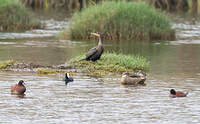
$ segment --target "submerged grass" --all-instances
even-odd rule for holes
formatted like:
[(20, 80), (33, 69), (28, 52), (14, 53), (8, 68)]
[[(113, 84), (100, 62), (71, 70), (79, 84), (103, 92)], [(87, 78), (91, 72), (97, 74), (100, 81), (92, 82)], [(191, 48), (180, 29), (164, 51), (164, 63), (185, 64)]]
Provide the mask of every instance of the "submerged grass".
[(37, 70), (37, 74), (49, 74), (56, 73), (56, 70), (55, 69), (43, 68), (38, 68)]
[(0, 0), (0, 31), (15, 30), (22, 30), (36, 28), (40, 27), (40, 23), (31, 16), (31, 12), (26, 8), (25, 7), (19, 0)]
[(13, 60), (9, 60), (5, 61), (0, 61), (0, 69), (5, 69), (9, 66), (14, 64), (16, 62)]
[(164, 14), (158, 11), (154, 7), (142, 2), (116, 2), (104, 2), (101, 4), (84, 9), (82, 12), (78, 12), (73, 16), (72, 21), (70, 28), (70, 33), (71, 39), (90, 39), (90, 32), (101, 32), (105, 34), (105, 39), (112, 40), (156, 40), (171, 40), (175, 39), (175, 31), (171, 27), (170, 22)]
[(49, 66), (39, 65), (31, 63), (27, 64), (29, 63), (20, 62), (12, 60), (7, 60), (5, 61), (0, 61), (0, 71), (11, 71), (15, 70), (14, 71), (18, 70), (23, 71), (33, 71), (37, 73), (37, 74), (44, 75), (59, 73), (64, 73), (68, 72), (68, 69), (70, 68), (65, 68), (61, 69), (58, 65), (58, 67), (54, 66)]
[(86, 55), (81, 55), (74, 58), (69, 61), (70, 65), (74, 65), (73, 66), (78, 68), (82, 68), (84, 72), (86, 72), (92, 75), (100, 75), (110, 73), (118, 73), (135, 71), (140, 70), (147, 71), (149, 67), (149, 63), (144, 57), (138, 56), (125, 55), (121, 54), (111, 53), (104, 53), (101, 58), (101, 59), (95, 62), (89, 61), (84, 60), (85, 56)]

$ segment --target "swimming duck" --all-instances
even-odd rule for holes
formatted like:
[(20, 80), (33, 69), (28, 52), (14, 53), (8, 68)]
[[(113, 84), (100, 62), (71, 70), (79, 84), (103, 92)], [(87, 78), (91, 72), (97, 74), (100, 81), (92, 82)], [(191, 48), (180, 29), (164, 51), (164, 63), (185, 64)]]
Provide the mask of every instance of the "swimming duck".
[(122, 74), (121, 81), (120, 79), (121, 84), (128, 85), (139, 85), (137, 84), (141, 85), (145, 85), (145, 83), (144, 83), (146, 79), (146, 74), (144, 72), (140, 72), (132, 74), (128, 73), (129, 72), (125, 72)]
[(69, 74), (70, 73), (66, 73), (64, 79), (63, 80), (65, 81), (66, 85), (70, 82), (74, 81), (73, 80), (72, 76), (71, 78)]
[(174, 98), (177, 97), (186, 97), (188, 94), (188, 92), (184, 93), (180, 91), (176, 91), (173, 89), (171, 89), (170, 92), (170, 97)]
[(25, 84), (23, 80), (20, 80), (17, 85), (16, 83), (15, 85), (11, 87), (11, 93), (14, 94), (20, 95), (24, 95), (25, 90), (26, 92), (26, 87), (23, 85)]

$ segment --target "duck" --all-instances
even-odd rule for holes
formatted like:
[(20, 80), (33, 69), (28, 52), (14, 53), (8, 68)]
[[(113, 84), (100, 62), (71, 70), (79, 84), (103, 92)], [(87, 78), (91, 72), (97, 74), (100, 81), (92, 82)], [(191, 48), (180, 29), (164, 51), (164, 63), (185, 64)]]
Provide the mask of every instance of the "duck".
[(23, 85), (25, 84), (23, 80), (20, 80), (17, 85), (16, 83), (15, 85), (11, 87), (11, 94), (24, 95), (25, 91), (26, 91), (26, 87)]
[(122, 75), (121, 79), (120, 80), (121, 84), (126, 85), (145, 85), (145, 83), (144, 83), (146, 79), (146, 74), (144, 72), (140, 72), (131, 74), (127, 72), (124, 72)]
[(179, 91), (175, 91), (175, 89), (171, 89), (170, 91), (170, 95), (169, 96), (173, 98), (178, 97), (186, 97), (187, 96), (189, 92), (184, 93), (184, 92)]
[(69, 82), (73, 82), (73, 78), (71, 77), (70, 77), (69, 73), (66, 73), (64, 78), (63, 81), (64, 79), (66, 86)]
[(104, 51), (103, 42), (103, 34), (99, 32), (95, 33), (91, 33), (91, 35), (97, 36), (99, 38), (98, 45), (95, 47), (90, 49), (86, 55), (86, 60), (89, 61), (95, 61), (99, 60)]

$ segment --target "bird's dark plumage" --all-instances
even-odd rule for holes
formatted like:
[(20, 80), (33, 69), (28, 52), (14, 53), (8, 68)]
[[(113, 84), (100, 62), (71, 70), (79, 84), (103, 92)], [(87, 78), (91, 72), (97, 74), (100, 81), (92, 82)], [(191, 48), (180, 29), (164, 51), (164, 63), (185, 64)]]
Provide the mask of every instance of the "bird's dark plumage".
[(67, 85), (68, 83), (73, 81), (73, 79), (74, 78), (70, 77), (69, 73), (66, 73), (64, 79), (63, 79)]
[(104, 51), (103, 44), (103, 34), (99, 33), (91, 33), (91, 34), (96, 36), (99, 37), (99, 41), (97, 47), (91, 48), (88, 52), (86, 56), (86, 60), (89, 61), (89, 60), (94, 61), (98, 60), (98, 58), (99, 60)]

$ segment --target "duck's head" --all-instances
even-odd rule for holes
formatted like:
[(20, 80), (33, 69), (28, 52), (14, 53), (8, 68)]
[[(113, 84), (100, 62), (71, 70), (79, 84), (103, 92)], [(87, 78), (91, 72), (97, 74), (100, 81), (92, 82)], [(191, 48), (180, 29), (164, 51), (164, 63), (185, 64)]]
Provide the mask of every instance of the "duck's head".
[(66, 84), (73, 81), (73, 80), (72, 76), (71, 78), (68, 72), (67, 74), (66, 72), (65, 77), (64, 79)]
[(142, 72), (144, 71), (140, 71), (137, 73), (135, 74), (137, 75), (142, 79), (146, 79), (146, 73)]
[(123, 72), (122, 74), (122, 78), (125, 78), (129, 76), (129, 73), (127, 72)]
[(69, 79), (70, 76), (69, 73), (66, 73), (65, 76), (66, 79)]
[(23, 80), (21, 80), (17, 83), (20, 85), (21, 85), (25, 84)]
[(172, 95), (176, 95), (176, 91), (173, 89), (171, 89), (170, 92)]

